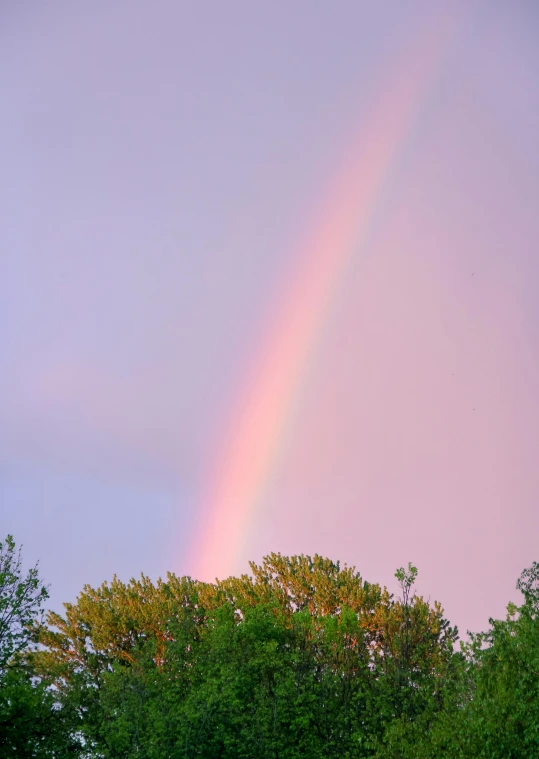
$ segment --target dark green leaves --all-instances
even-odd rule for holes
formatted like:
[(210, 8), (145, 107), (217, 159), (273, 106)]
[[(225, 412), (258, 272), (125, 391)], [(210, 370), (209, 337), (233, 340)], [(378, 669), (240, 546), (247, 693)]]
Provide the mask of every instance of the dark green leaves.
[[(64, 615), (48, 614), (48, 626), (36, 626), (46, 592), (33, 569), (25, 577), (11, 537), (1, 548), (3, 649), (6, 665), (0, 691), (0, 755), (30, 757), (82, 756), (86, 759), (304, 759), (439, 759), (525, 759), (539, 757), (539, 565), (524, 570), (517, 584), (523, 595), (523, 606), (509, 605), (506, 620), (491, 620), (489, 629), (455, 652), (458, 631), (450, 626), (439, 603), (430, 604), (413, 591), (418, 569), (410, 563), (395, 573), (401, 593), (398, 599), (376, 584), (365, 583), (356, 570), (321, 557), (269, 555), (247, 575), (210, 585), (172, 575), (155, 583), (145, 576), (125, 584), (116, 578), (96, 589), (86, 585), (75, 604), (66, 604)], [(38, 651), (32, 644), (31, 629), (40, 631)]]
[(48, 591), (39, 578), (37, 565), (23, 575), (21, 549), (17, 550), (12, 536), (8, 535), (6, 539), (0, 543), (0, 671), (4, 669), (14, 654), (26, 647), (30, 639), (32, 623), (36, 621), (43, 606), (48, 597)]

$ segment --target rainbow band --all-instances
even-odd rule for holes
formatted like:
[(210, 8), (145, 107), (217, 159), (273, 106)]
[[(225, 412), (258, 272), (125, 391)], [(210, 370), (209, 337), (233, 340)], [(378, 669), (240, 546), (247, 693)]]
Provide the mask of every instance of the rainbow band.
[(287, 419), (296, 401), (303, 377), (342, 278), (353, 256), (360, 253), (368, 238), (376, 208), (391, 171), (403, 149), (426, 96), (431, 92), (458, 25), (455, 11), (438, 16), (405, 59), (362, 125), (359, 139), (348, 157), (345, 168), (331, 193), (320, 223), (312, 232), (303, 247), (293, 258), (301, 264), (291, 276), (278, 313), (261, 341), (261, 347), (249, 374), (248, 388), (241, 393), (234, 418), (234, 428), (226, 439), (207, 480), (209, 487), (204, 495), (189, 564), (194, 577), (205, 580), (226, 576), (233, 572), (255, 511), (268, 485), (280, 447)]

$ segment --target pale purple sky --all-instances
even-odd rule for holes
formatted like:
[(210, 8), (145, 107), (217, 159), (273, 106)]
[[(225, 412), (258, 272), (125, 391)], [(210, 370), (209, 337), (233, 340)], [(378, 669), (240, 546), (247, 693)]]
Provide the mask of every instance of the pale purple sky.
[[(77, 3), (54, 0), (37, 4), (17, 2), (0, 9), (0, 427), (0, 533), (13, 532), (30, 562), (39, 558), (56, 606), (75, 597), (83, 584), (146, 573), (190, 572), (187, 560), (201, 498), (220, 437), (264, 325), (280, 307), (277, 296), (293, 265), (299, 241), (310, 233), (323, 197), (376, 94), (420, 32), (426, 18), (458, 4), (423, 2), (180, 2), (168, 0)], [(450, 619), (464, 629), (485, 627), (489, 616), (502, 616), (520, 570), (539, 558), (539, 149), (539, 10), (534, 2), (463, 3), (455, 34), (385, 187), (368, 247), (358, 252), (338, 292), (287, 427), (287, 437), (238, 562), (237, 572), (269, 551), (320, 553), (355, 564), (368, 580), (394, 585), (393, 570), (411, 559), (420, 568), (419, 591), (442, 601)]]

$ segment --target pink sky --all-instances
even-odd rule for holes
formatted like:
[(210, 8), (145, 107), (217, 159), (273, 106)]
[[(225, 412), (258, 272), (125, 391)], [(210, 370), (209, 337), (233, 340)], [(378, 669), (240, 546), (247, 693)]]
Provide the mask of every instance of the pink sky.
[[(266, 5), (201, 3), (189, 8), (164, 0), (153, 3), (97, 2), (82, 10), (59, 0), (37, 10), (6, 10), (0, 28), (0, 155), (4, 179), (0, 192), (5, 218), (0, 228), (0, 425), (0, 505), (4, 532), (12, 531), (51, 582), (54, 604), (73, 598), (84, 583), (140, 573), (193, 572), (203, 504), (218, 457), (235, 431), (232, 410), (261, 349), (266, 326), (283, 318), (282, 294), (305, 253), (303, 242), (317, 229), (325, 199), (351, 143), (371, 114), (372, 104), (421, 32), (429, 12), (436, 20), (447, 4), (336, 2), (314, 11), (310, 3)], [(268, 551), (320, 553), (355, 564), (368, 580), (394, 585), (393, 570), (410, 560), (419, 567), (419, 591), (443, 601), (450, 619), (465, 628), (482, 628), (490, 615), (502, 616), (520, 570), (538, 558), (539, 342), (539, 222), (536, 212), (539, 182), (538, 16), (533, 4), (466, 6), (452, 43), (379, 197), (366, 244), (352, 252), (286, 415), (276, 457), (231, 561), (238, 572)]]

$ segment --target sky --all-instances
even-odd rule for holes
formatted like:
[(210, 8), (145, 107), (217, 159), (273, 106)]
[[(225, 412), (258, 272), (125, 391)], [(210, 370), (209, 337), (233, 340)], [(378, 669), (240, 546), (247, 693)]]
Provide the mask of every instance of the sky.
[(491, 616), (502, 617), (521, 570), (539, 558), (539, 216), (536, 211), (539, 194), (539, 13), (535, 2), (271, 2), (93, 1), (46, 0), (36, 4), (3, 4), (0, 20), (0, 530), (22, 543), (28, 564), (38, 559), (55, 608), (75, 599), (83, 584), (169, 571), (209, 580), (243, 572), (269, 552), (320, 554), (356, 566), (366, 579), (396, 590), (395, 569), (411, 561), (419, 567), (418, 592), (442, 603), (450, 620), (463, 631), (485, 629)]

